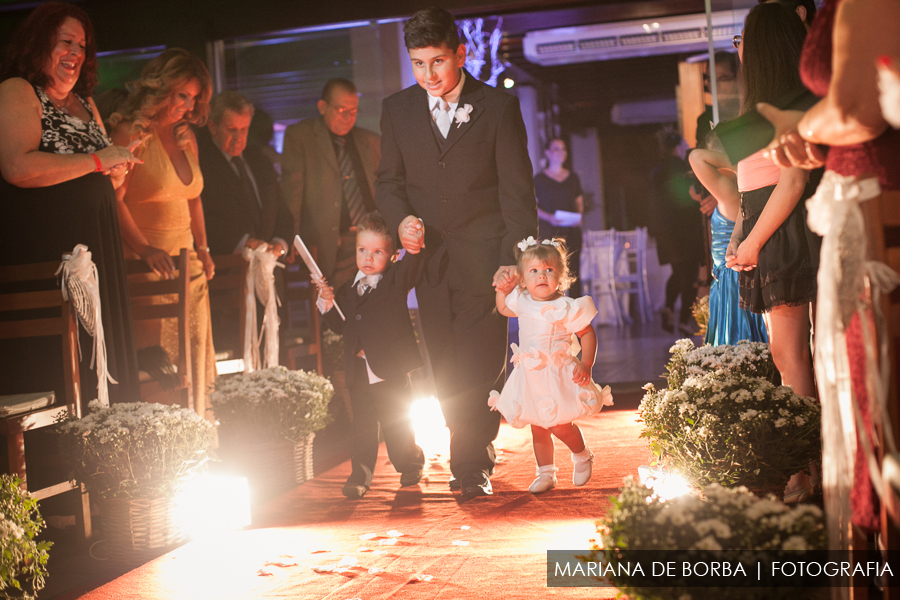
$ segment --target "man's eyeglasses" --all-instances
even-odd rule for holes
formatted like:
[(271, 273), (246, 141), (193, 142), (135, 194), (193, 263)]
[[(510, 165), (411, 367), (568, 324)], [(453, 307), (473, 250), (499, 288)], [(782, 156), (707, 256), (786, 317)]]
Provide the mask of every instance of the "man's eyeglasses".
[(358, 112), (358, 108), (340, 108), (331, 106), (332, 110), (334, 110), (340, 117), (351, 116), (356, 116)]
[(732, 39), (733, 46), (735, 49), (739, 49), (739, 47), (742, 42), (742, 36), (743, 35), (739, 34), (733, 36), (733, 41)]

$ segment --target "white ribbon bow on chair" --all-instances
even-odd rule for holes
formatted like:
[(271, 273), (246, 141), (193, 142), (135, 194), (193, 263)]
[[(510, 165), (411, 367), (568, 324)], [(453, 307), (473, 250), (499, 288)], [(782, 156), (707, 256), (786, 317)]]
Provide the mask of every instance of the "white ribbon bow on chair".
[[(248, 373), (258, 369), (279, 366), (279, 332), (280, 320), (278, 316), (278, 307), (280, 303), (275, 289), (274, 272), (276, 267), (284, 268), (275, 255), (269, 251), (266, 245), (261, 245), (254, 250), (245, 246), (242, 254), (249, 263), (246, 280), (244, 354), (244, 372)], [(262, 326), (262, 331), (258, 333), (256, 327), (256, 299), (264, 306), (265, 311)], [(262, 334), (265, 339), (265, 350), (261, 359), (259, 348)]]
[[(93, 347), (90, 368), (96, 367), (98, 382), (98, 401), (105, 406), (109, 406), (108, 382), (117, 383), (108, 372), (106, 347), (102, 322), (97, 268), (91, 259), (91, 253), (85, 245), (78, 244), (71, 253), (63, 254), (60, 266), (56, 273), (62, 276), (61, 287), (63, 298), (72, 302), (78, 316), (78, 320), (87, 333), (93, 337)], [(81, 351), (79, 343), (79, 356)]]

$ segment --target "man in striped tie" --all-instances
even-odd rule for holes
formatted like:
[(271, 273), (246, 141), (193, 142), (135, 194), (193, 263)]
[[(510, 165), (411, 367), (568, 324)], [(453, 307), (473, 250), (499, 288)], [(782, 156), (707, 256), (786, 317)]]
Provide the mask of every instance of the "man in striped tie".
[(282, 160), (282, 186), (287, 204), (293, 214), (301, 236), (307, 244), (317, 248), (319, 265), (330, 284), (337, 287), (356, 274), (355, 237), (356, 225), (363, 214), (374, 210), (374, 173), (380, 159), (380, 137), (375, 133), (355, 126), (360, 97), (354, 84), (347, 79), (332, 79), (327, 82), (317, 106), (321, 116), (289, 126), (286, 130)]

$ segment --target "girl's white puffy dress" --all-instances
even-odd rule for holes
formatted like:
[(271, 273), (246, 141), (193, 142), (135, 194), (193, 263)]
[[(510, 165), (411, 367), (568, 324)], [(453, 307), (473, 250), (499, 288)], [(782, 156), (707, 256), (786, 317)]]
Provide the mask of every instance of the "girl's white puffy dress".
[(576, 333), (590, 324), (597, 311), (590, 296), (573, 299), (564, 296), (551, 301), (535, 301), (527, 291), (517, 287), (506, 297), (506, 305), (519, 319), (519, 346), (512, 344), (514, 367), (501, 393), (492, 390), (488, 403), (495, 410), (499, 410), (509, 424), (517, 428), (532, 424), (546, 428), (571, 422), (598, 412), (604, 406), (613, 404), (609, 385), (601, 388), (592, 380), (581, 387), (573, 382), (573, 373), (580, 347)]

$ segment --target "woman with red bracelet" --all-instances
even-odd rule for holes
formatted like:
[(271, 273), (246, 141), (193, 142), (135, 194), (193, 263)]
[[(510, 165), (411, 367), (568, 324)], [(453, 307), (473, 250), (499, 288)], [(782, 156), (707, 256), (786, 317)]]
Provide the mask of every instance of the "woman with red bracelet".
[[(214, 265), (209, 253), (201, 197), (203, 179), (198, 164), (197, 142), (189, 125), (204, 126), (208, 115), (212, 86), (210, 75), (202, 61), (183, 49), (171, 48), (150, 61), (143, 69), (140, 79), (131, 85), (131, 94), (109, 121), (113, 129), (113, 139), (122, 144), (141, 143), (134, 152), (144, 161), (127, 174), (125, 182), (117, 191), (122, 234), (128, 257), (141, 257), (153, 270), (151, 277), (171, 278), (175, 268), (172, 257), (183, 248), (192, 249), (190, 283), (191, 363), (194, 401), (199, 415), (206, 417), (207, 388), (215, 379), (215, 355), (211, 330), (207, 280), (214, 276)], [(177, 355), (178, 341), (176, 323), (171, 320), (145, 321), (135, 325), (138, 347), (162, 346), (173, 360)]]
[[(114, 188), (121, 184), (130, 165), (140, 161), (126, 147), (111, 145), (90, 95), (97, 84), (96, 44), (92, 25), (86, 13), (75, 5), (51, 1), (34, 10), (9, 41), (4, 50), (0, 72), (0, 194), (4, 200), (0, 229), (4, 250), (0, 255), (0, 264), (7, 265), (61, 260), (62, 253), (72, 252), (77, 243), (87, 245), (97, 268), (109, 373), (119, 384), (108, 386), (111, 402), (139, 400), (138, 373)], [(4, 341), (0, 346), (4, 376), (0, 382), (0, 394), (33, 392), (51, 387), (60, 394), (64, 391), (62, 368), (55, 376), (52, 367), (62, 364), (60, 343), (49, 338)], [(82, 361), (81, 378), (84, 402), (97, 397), (97, 380), (88, 358)], [(91, 357), (91, 336), (82, 335), (83, 356)], [(10, 283), (0, 283), (5, 290), (16, 291)]]

